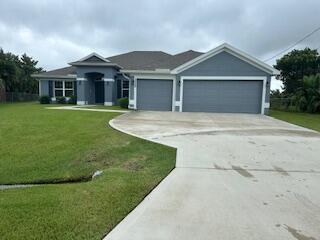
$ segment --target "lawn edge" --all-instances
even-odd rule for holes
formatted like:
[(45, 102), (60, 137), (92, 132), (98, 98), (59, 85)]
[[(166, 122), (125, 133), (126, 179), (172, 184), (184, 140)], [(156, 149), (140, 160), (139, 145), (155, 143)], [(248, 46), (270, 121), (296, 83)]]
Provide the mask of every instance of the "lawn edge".
[[(133, 134), (119, 128), (114, 125), (114, 119), (118, 117), (118, 116), (109, 121), (108, 124), (109, 126), (115, 130), (128, 135), (141, 139), (161, 145), (175, 149), (175, 164), (173, 168), (169, 171), (167, 175), (163, 178), (151, 189), (145, 195), (138, 204), (127, 213), (126, 216), (125, 216), (114, 225), (110, 231), (105, 233), (102, 237), (101, 239), (104, 240), (107, 236), (110, 233), (129, 215), (150, 195), (172, 172), (176, 167), (177, 155), (178, 153), (177, 148), (173, 147), (169, 145), (160, 143), (155, 141), (151, 139), (148, 139), (144, 137), (138, 136), (140, 135)], [(126, 113), (124, 114), (130, 114), (130, 112)]]

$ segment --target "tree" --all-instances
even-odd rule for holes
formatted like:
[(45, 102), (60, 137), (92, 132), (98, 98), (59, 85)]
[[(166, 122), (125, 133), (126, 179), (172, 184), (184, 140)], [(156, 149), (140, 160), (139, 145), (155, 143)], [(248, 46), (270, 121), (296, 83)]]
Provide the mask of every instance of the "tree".
[(9, 52), (5, 53), (1, 48), (0, 50), (0, 79), (3, 79), (5, 87), (7, 92), (18, 92), (37, 93), (38, 89), (37, 85), (37, 81), (31, 77), (32, 74), (37, 73), (43, 70), (35, 65), (39, 62), (34, 60), (30, 57), (24, 54), (20, 57)]
[(294, 93), (303, 86), (303, 77), (306, 76), (315, 75), (320, 72), (320, 57), (317, 50), (313, 50), (309, 48), (306, 48), (302, 50), (296, 50), (296, 49), (285, 55), (281, 58), (277, 60), (276, 64), (274, 67), (280, 71), (280, 76), (278, 77), (283, 83), (284, 94), (290, 94)]
[(32, 74), (41, 72), (43, 68), (39, 68), (35, 66), (38, 64), (38, 61), (33, 60), (33, 59), (25, 54), (24, 53), (21, 57), (20, 62), (20, 71), (21, 69), (20, 75), (21, 73), (20, 80), (20, 87), (19, 89), (24, 92), (31, 93), (37, 93), (38, 89), (38, 85), (36, 80), (32, 77), (31, 76)]
[(297, 95), (299, 109), (302, 111), (307, 111), (311, 113), (320, 112), (320, 74), (316, 74), (318, 75), (306, 76), (304, 77), (302, 86), (299, 90), (296, 95)]
[(281, 98), (282, 96), (282, 94), (279, 89), (275, 89), (277, 90), (271, 90), (270, 95), (271, 98)]

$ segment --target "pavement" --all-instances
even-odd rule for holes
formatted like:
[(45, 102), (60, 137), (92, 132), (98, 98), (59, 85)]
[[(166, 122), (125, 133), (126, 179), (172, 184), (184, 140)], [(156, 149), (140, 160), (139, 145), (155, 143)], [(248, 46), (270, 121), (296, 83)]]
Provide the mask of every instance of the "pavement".
[(253, 239), (266, 240), (320, 240), (320, 133), (261, 115), (239, 114), (191, 113), (163, 112), (137, 112), (126, 113), (112, 120), (109, 124), (119, 130), (139, 137), (177, 148), (177, 157), (176, 168), (124, 219), (105, 237), (106, 240), (177, 239), (217, 239), (230, 240), (238, 239), (249, 240)]

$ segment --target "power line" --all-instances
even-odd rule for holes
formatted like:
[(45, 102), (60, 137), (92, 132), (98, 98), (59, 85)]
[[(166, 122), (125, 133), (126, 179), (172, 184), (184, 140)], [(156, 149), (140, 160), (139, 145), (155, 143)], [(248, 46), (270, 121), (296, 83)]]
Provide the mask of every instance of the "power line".
[(308, 34), (303, 37), (302, 39), (298, 40), (298, 41), (287, 48), (283, 50), (271, 57), (263, 61), (265, 62), (269, 61), (274, 58), (280, 55), (281, 54), (285, 53), (285, 52), (294, 47), (309, 37), (315, 33), (320, 30), (320, 26)]

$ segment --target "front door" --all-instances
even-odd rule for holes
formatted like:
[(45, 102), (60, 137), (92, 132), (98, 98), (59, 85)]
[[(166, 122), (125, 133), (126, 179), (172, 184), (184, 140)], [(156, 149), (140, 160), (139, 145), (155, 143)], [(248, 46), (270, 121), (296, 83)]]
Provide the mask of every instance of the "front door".
[(95, 103), (102, 103), (103, 105), (104, 101), (104, 82), (102, 81), (95, 81)]

